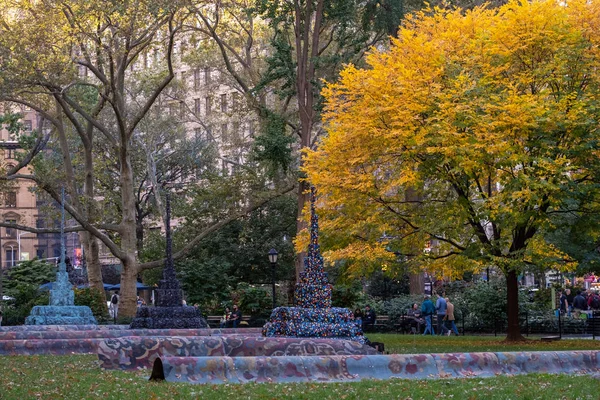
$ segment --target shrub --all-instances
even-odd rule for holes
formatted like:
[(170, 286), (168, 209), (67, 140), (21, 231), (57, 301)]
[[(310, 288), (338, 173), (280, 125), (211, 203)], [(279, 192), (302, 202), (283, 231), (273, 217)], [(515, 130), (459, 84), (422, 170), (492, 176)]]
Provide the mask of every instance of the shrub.
[(105, 299), (105, 295), (102, 291), (94, 290), (90, 288), (83, 289), (75, 289), (75, 299), (74, 301), (75, 305), (83, 306), (87, 306), (91, 309), (94, 316), (99, 323), (106, 322), (109, 320), (108, 310)]

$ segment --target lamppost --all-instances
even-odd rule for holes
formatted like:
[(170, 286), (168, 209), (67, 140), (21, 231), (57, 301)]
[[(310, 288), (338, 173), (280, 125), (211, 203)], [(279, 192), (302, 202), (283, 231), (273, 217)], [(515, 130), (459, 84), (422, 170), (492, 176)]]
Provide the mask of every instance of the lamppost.
[(269, 251), (268, 256), (269, 260), (271, 264), (272, 270), (272, 305), (274, 310), (276, 307), (276, 292), (275, 283), (276, 275), (275, 277), (276, 268), (276, 264), (278, 256), (278, 252), (274, 249), (273, 248)]
[(22, 259), (21, 253), (22, 255), (21, 248), (21, 237), (24, 235), (31, 233), (31, 232), (26, 231), (22, 232), (19, 232), (17, 229), (17, 236), (18, 250), (18, 254), (17, 261), (22, 261)]
[[(11, 244), (6, 246), (11, 248), (11, 257), (9, 266), (12, 267), (15, 265), (14, 249), (14, 245)], [(8, 259), (7, 262), (8, 264)]]

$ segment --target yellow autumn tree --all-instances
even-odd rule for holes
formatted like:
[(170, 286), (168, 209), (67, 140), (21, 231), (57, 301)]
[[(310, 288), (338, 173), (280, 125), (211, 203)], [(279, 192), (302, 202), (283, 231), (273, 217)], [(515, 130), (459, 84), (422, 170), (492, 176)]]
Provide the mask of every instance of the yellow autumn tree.
[(498, 9), (476, 8), (470, 11), (437, 9), (423, 11), (407, 19), (389, 51), (373, 51), (368, 57), (368, 70), (347, 66), (338, 80), (325, 88), (327, 133), (318, 150), (308, 152), (305, 171), (320, 193), (321, 226), (330, 259), (345, 259), (359, 266), (392, 252), (432, 269), (443, 269), (447, 272), (493, 264), (505, 274), (508, 294), (508, 341), (521, 339), (518, 322), (518, 274), (532, 264), (571, 269), (578, 261), (547, 241), (546, 234), (558, 226), (555, 217), (564, 214), (591, 219), (599, 217), (593, 205), (598, 196), (599, 53), (600, 4), (599, 0), (566, 2), (548, 1), (512, 1)]

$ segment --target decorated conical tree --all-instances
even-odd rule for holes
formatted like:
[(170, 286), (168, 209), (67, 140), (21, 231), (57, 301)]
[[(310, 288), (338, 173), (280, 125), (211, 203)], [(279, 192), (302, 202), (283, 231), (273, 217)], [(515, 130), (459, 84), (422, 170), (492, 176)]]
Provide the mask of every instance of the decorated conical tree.
[(200, 310), (194, 307), (182, 305), (182, 292), (179, 280), (177, 278), (172, 255), (172, 241), (170, 223), (171, 208), (170, 205), (170, 196), (166, 195), (166, 256), (165, 267), (163, 271), (163, 278), (159, 283), (159, 287), (155, 290), (156, 300), (156, 306), (152, 307), (142, 306), (138, 308), (136, 315), (130, 326), (131, 329), (167, 329), (176, 328), (195, 329), (208, 327), (208, 324), (202, 316)]
[(314, 186), (311, 190), (311, 211), (310, 242), (307, 255), (304, 261), (305, 269), (300, 275), (295, 290), (295, 307), (279, 307), (274, 309), (269, 320), (263, 328), (263, 335), (270, 337), (278, 336), (291, 337), (304, 337), (349, 339), (364, 343), (367, 339), (363, 336), (361, 325), (355, 321), (351, 309), (332, 307), (332, 287), (324, 270), (323, 258), (321, 255), (318, 240), (318, 218), (315, 207), (316, 199), (316, 191)]

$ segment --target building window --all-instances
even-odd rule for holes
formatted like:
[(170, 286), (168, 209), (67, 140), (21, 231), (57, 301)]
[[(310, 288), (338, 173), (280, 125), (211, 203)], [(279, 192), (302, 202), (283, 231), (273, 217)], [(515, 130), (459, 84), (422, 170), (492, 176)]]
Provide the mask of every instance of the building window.
[(187, 71), (182, 71), (181, 74), (181, 83), (184, 88), (187, 86)]
[(39, 259), (44, 259), (45, 257), (45, 250), (43, 249), (37, 249), (36, 252), (36, 257)]
[(16, 208), (17, 206), (17, 193), (15, 192), (9, 192), (5, 194), (5, 207), (10, 208)]
[(186, 112), (186, 103), (183, 101), (182, 100), (179, 104), (180, 108), (179, 110), (180, 114), (181, 117), (185, 116)]
[(195, 99), (194, 100), (194, 110), (195, 114), (199, 116), (201, 111), (201, 102), (199, 98)]
[[(16, 229), (14, 228), (6, 227), (5, 229), (6, 235), (6, 237), (16, 237)], [(16, 224), (16, 219), (5, 219), (5, 223), (8, 224)]]
[(232, 109), (235, 111), (239, 110), (240, 106), (240, 95), (238, 92), (234, 92), (231, 94), (232, 100)]
[(227, 94), (221, 94), (221, 103), (220, 101), (221, 107), (221, 112), (227, 112)]
[(196, 69), (193, 74), (193, 80), (194, 90), (197, 91), (198, 91), (200, 87), (200, 83), (201, 75), (200, 70)]
[(229, 124), (225, 123), (221, 125), (221, 138), (222, 142), (227, 142), (229, 141), (228, 132), (228, 125)]
[(5, 255), (6, 265), (7, 267), (11, 267), (15, 266), (18, 260), (17, 255), (18, 250), (15, 247), (5, 248)]
[(236, 142), (239, 141), (240, 137), (240, 123), (238, 122), (233, 122), (232, 130), (231, 134), (232, 138), (232, 140)]
[(14, 154), (15, 149), (9, 148), (8, 147), (5, 151), (5, 158), (8, 159), (14, 159)]
[(211, 73), (210, 68), (204, 68), (205, 85), (206, 84), (210, 84), (211, 80)]
[(26, 120), (24, 121), (23, 122), (24, 130), (27, 132), (32, 132), (32, 121), (30, 120)]
[(211, 99), (208, 95), (206, 98), (205, 96), (205, 115), (210, 115), (211, 111)]

